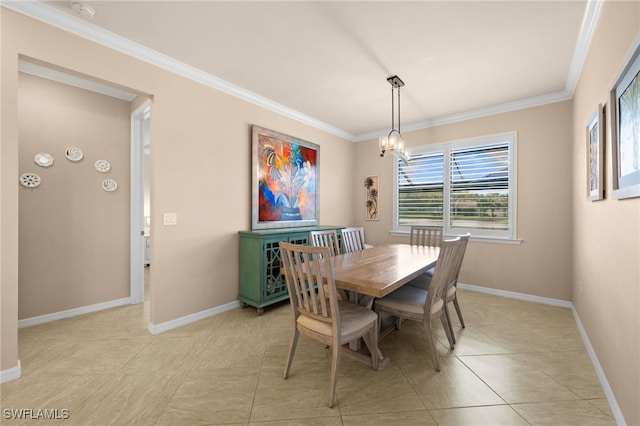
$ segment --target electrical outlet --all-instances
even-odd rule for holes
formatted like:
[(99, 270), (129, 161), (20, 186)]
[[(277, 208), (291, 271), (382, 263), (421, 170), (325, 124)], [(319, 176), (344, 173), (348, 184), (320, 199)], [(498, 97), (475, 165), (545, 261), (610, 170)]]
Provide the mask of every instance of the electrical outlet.
[(177, 213), (163, 213), (163, 225), (168, 226), (172, 226), (177, 225)]

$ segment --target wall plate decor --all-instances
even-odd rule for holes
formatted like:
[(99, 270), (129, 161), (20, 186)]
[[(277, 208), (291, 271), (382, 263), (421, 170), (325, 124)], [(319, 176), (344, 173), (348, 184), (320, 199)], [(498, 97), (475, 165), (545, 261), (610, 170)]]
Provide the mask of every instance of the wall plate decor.
[(319, 145), (254, 125), (252, 131), (252, 229), (310, 226), (317, 226), (319, 222)]
[(117, 186), (117, 182), (113, 179), (109, 178), (102, 181), (102, 187), (105, 191), (110, 192), (112, 192), (116, 190), (118, 185)]
[(76, 147), (68, 147), (65, 151), (65, 155), (68, 160), (76, 162), (79, 161), (83, 158), (83, 154), (82, 150)]
[(19, 180), (21, 184), (22, 185), (29, 188), (33, 188), (38, 187), (41, 183), (41, 179), (37, 174), (33, 173), (25, 173), (20, 176)]
[(111, 167), (109, 162), (105, 160), (97, 160), (94, 165), (95, 165), (96, 170), (102, 173), (108, 172), (109, 171)]
[(34, 161), (38, 166), (43, 167), (48, 167), (52, 165), (53, 165), (54, 161), (53, 157), (50, 154), (46, 153), (39, 153), (34, 156)]

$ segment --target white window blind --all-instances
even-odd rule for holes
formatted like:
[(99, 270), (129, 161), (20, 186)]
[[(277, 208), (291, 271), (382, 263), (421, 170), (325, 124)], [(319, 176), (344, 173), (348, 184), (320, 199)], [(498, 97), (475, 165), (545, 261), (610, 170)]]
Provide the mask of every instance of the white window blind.
[(508, 230), (509, 226), (509, 143), (504, 143), (451, 150), (449, 158), (450, 181), (451, 183), (449, 224), (451, 228)]
[(516, 133), (507, 133), (435, 145), (429, 145), (412, 149), (411, 160), (405, 163), (399, 159), (396, 166), (396, 187), (394, 216), (394, 231), (407, 231), (411, 225), (432, 225), (443, 226), (445, 234), (450, 235), (471, 232), (473, 236), (515, 239), (516, 163)]
[(399, 189), (398, 204), (398, 224), (403, 225), (436, 225), (441, 226), (443, 222), (444, 156), (443, 152), (415, 156), (406, 164), (401, 161), (398, 165), (398, 185)]

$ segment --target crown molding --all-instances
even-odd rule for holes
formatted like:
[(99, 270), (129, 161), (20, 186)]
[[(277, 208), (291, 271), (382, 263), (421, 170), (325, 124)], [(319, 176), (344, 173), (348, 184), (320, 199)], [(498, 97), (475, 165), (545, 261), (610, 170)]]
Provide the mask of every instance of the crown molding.
[(28, 1), (2, 0), (1, 6), (87, 39), (121, 52), (168, 71), (249, 102), (350, 141), (354, 141), (354, 135), (290, 108), (216, 77), (161, 53), (70, 15), (37, 1), (32, 0)]
[(99, 83), (82, 78), (44, 66), (35, 64), (20, 58), (18, 70), (22, 72), (61, 83), (109, 96), (129, 102), (135, 98), (137, 94), (123, 90), (112, 86)]
[[(116, 34), (110, 32), (37, 1), (0, 0), (2, 6), (134, 57), (140, 60), (233, 96), (352, 142), (364, 141), (386, 135), (388, 130), (382, 130), (358, 135), (354, 135), (221, 79)], [(587, 0), (587, 6), (572, 59), (564, 90), (563, 91), (441, 117), (403, 125), (404, 131), (413, 131), (537, 106), (572, 99), (602, 8), (603, 0)]]
[[(418, 122), (406, 124), (402, 126), (403, 132), (414, 131), (479, 118), (544, 105), (563, 101), (571, 99), (572, 95), (565, 90), (560, 92), (553, 93), (488, 107), (445, 116)], [(354, 142), (360, 142), (384, 136), (388, 134), (388, 130), (381, 130), (359, 135), (355, 137)]]
[(571, 98), (573, 97), (593, 37), (602, 8), (603, 0), (588, 0), (587, 6), (572, 59), (566, 82), (565, 92), (569, 93)]

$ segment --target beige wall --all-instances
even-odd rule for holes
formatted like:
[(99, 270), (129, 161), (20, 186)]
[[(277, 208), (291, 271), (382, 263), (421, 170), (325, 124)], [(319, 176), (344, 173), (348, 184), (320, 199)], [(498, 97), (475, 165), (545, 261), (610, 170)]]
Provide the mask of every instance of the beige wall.
[[(574, 165), (572, 199), (574, 214), (574, 282), (572, 299), (627, 423), (632, 426), (640, 424), (640, 305), (640, 199), (613, 200), (608, 192), (602, 201), (592, 202), (586, 201), (586, 147), (584, 129), (599, 103), (608, 105), (608, 93), (623, 66), (623, 61), (640, 32), (640, 2), (606, 2), (576, 91), (574, 103), (572, 156)], [(608, 163), (605, 169), (606, 190), (611, 189), (610, 168)], [(607, 138), (607, 150), (611, 145), (610, 134)]]
[[(368, 242), (405, 241), (402, 237), (391, 236), (392, 162), (378, 157), (374, 141), (351, 144), (323, 132), (171, 74), (88, 41), (0, 8), (2, 23), (2, 112), (0, 250), (2, 344), (0, 369), (14, 368), (17, 363), (18, 250), (18, 196), (17, 61), (19, 53), (155, 96), (151, 121), (152, 155), (152, 282), (151, 323), (157, 324), (236, 300), (238, 291), (238, 247), (236, 231), (250, 227), (250, 124), (257, 124), (321, 144), (322, 177), (321, 222), (325, 224), (357, 223), (366, 226)], [(606, 2), (574, 100), (404, 134), (412, 146), (518, 130), (518, 237), (524, 241), (521, 245), (471, 242), (461, 278), (465, 283), (573, 301), (628, 425), (640, 423), (637, 402), (640, 398), (639, 343), (640, 222), (639, 200), (585, 202), (584, 126), (598, 102), (605, 102), (607, 91), (638, 31), (639, 2)], [(364, 222), (363, 181), (367, 175), (380, 175), (381, 221)], [(162, 212), (178, 212), (178, 227), (161, 227)]]
[[(351, 181), (355, 146), (340, 138), (152, 66), (128, 56), (0, 7), (1, 12), (2, 72), (2, 203), (1, 207), (2, 257), (1, 262), (2, 284), (2, 337), (0, 370), (17, 367), (18, 285), (18, 121), (17, 117), (18, 81), (18, 56), (22, 55), (126, 88), (153, 96), (151, 123), (151, 191), (152, 213), (151, 324), (159, 324), (236, 301), (238, 296), (238, 231), (250, 228), (251, 125), (256, 124), (320, 144), (320, 163), (326, 165), (320, 176), (320, 218), (322, 224), (346, 224), (352, 221), (352, 193), (338, 189)], [(163, 212), (175, 212), (178, 216), (178, 226), (161, 226)]]
[[(37, 173), (43, 181), (38, 188), (19, 187), (19, 320), (129, 297), (130, 135), (130, 106), (129, 102), (26, 74), (20, 72), (18, 92), (19, 141), (19, 173)], [(54, 164), (46, 169), (34, 164), (34, 155), (44, 152), (54, 156)], [(80, 148), (85, 156), (80, 161), (72, 162), (65, 158), (65, 149), (71, 146)], [(113, 179), (119, 184), (115, 192), (105, 192), (100, 183), (107, 178)], [(98, 172), (93, 165), (98, 160), (108, 160), (112, 169), (105, 173)]]
[[(518, 195), (517, 237), (523, 241), (519, 244), (470, 241), (460, 279), (463, 283), (563, 300), (571, 300), (572, 269), (571, 240), (572, 236), (570, 191), (571, 173), (571, 102), (566, 101), (412, 132), (402, 133), (408, 147), (431, 144), (515, 131), (518, 135), (517, 191)], [(380, 175), (380, 222), (363, 222), (367, 240), (373, 244), (384, 242), (407, 242), (409, 237), (393, 236), (388, 232), (392, 229), (393, 187), (393, 158), (379, 159), (375, 140), (357, 144), (357, 173), (359, 183), (368, 175)], [(362, 197), (358, 197), (356, 209), (362, 211)]]

